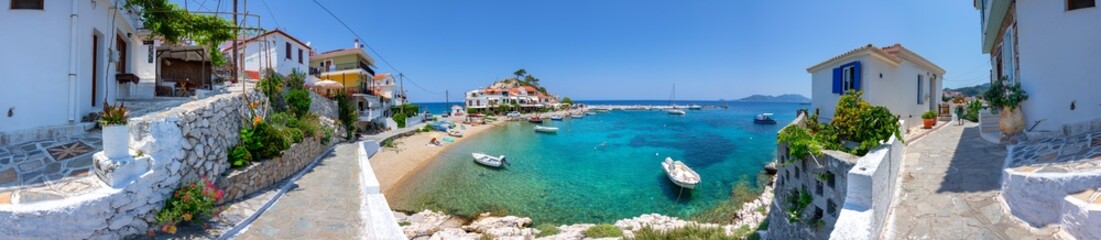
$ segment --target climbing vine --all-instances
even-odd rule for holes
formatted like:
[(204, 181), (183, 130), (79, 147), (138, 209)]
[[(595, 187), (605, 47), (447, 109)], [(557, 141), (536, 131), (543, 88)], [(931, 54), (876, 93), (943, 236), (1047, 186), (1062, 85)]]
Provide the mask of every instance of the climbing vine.
[(160, 37), (168, 43), (176, 43), (184, 41), (191, 41), (198, 45), (205, 47), (209, 50), (212, 64), (216, 66), (223, 66), (226, 62), (217, 45), (232, 39), (234, 26), (232, 22), (214, 15), (193, 14), (166, 0), (125, 0), (125, 8), (137, 10), (145, 28), (150, 30), (154, 36)]

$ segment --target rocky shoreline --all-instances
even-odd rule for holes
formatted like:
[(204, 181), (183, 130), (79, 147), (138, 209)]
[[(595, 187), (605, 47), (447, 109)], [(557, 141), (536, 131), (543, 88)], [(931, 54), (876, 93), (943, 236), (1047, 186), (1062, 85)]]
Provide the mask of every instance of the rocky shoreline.
[[(597, 224), (583, 223), (557, 226), (558, 233), (549, 236), (537, 237), (541, 231), (531, 226), (532, 220), (526, 217), (508, 216), (501, 217), (483, 213), (472, 221), (468, 221), (459, 217), (429, 210), (424, 210), (417, 213), (410, 214), (394, 211), (395, 217), (404, 232), (409, 239), (480, 239), (484, 237), (495, 239), (541, 239), (556, 240), (579, 239), (592, 239), (585, 236), (584, 232)], [(770, 184), (756, 200), (744, 203), (731, 224), (722, 225), (711, 223), (702, 223), (656, 214), (645, 214), (632, 218), (617, 220), (614, 225), (623, 231), (624, 238), (629, 239), (633, 238), (635, 232), (647, 226), (656, 231), (663, 232), (690, 226), (696, 226), (702, 228), (721, 228), (726, 235), (733, 235), (740, 228), (744, 226), (749, 229), (754, 229), (763, 222), (768, 214), (769, 205), (774, 195)]]

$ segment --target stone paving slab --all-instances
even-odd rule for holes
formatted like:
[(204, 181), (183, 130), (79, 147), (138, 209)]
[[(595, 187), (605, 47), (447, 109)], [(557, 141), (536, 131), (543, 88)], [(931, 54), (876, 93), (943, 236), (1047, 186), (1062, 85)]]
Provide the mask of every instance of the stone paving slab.
[(334, 151), (320, 160), (315, 167), (309, 170), (270, 208), (255, 220), (245, 231), (238, 235), (236, 239), (359, 239), (361, 223), (360, 216), (360, 203), (362, 199), (359, 189), (358, 145), (354, 143), (339, 144)]
[(932, 133), (920, 140), (907, 146), (902, 169), (900, 191), (888, 228), (884, 234), (884, 238), (895, 239), (1050, 239), (1057, 238), (1058, 227), (1033, 228), (1026, 225), (1008, 212), (1001, 200), (1000, 181), (1006, 151), (999, 145), (981, 140), (977, 123), (968, 123), (962, 126), (951, 125)]

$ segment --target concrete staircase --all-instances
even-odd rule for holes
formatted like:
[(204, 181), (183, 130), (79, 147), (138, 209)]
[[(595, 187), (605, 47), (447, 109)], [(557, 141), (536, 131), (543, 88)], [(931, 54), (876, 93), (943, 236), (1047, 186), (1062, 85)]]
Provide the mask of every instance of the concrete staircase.
[(990, 110), (981, 110), (979, 118), (980, 128), (980, 134), (982, 138), (990, 142), (995, 143), (1000, 143), (1000, 139), (1002, 134), (999, 128), (999, 115), (991, 113)]

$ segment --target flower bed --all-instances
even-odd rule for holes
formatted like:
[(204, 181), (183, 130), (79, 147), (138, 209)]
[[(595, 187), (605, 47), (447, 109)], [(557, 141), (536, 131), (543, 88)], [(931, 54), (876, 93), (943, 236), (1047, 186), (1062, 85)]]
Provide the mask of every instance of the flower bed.
[(322, 144), (320, 139), (310, 137), (299, 143), (293, 144), (278, 157), (263, 161), (256, 162), (246, 167), (233, 170), (218, 182), (218, 188), (225, 190), (225, 195), (219, 204), (236, 200), (258, 191), (290, 176), (303, 168), (316, 158), (325, 152), (332, 144), (332, 140), (327, 144)]

